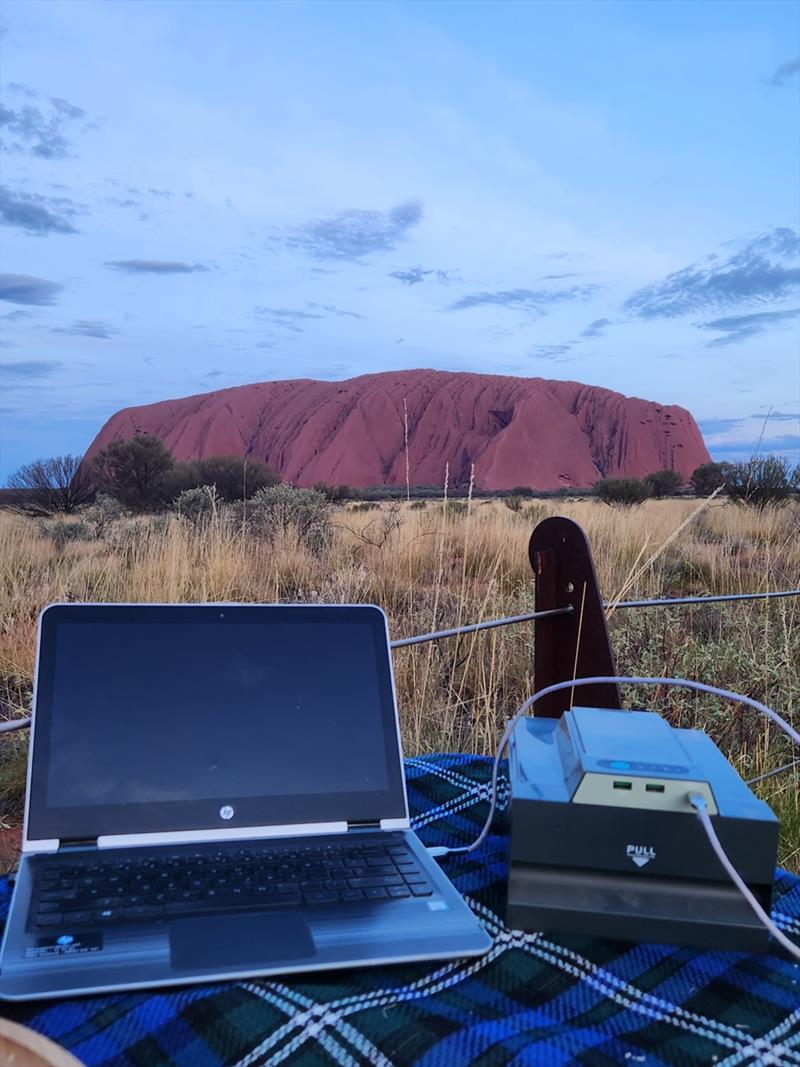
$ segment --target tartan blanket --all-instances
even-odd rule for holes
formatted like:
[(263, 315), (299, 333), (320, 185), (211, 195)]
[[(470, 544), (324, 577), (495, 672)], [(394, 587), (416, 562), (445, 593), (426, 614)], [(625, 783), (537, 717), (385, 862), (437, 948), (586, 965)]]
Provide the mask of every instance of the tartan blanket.
[[(503, 923), (508, 852), (507, 818), (508, 782), (503, 776), (499, 811), (491, 835), (477, 853), (447, 857), (441, 862), (495, 941), (484, 958), (294, 976), (28, 1004), (2, 1004), (2, 1013), (58, 1041), (89, 1067), (261, 1067), (265, 1065), (420, 1067), (483, 1067), (578, 1064), (605, 1067), (621, 1064), (666, 1065), (800, 1065), (800, 967), (777, 955), (759, 956), (518, 932)], [(475, 837), (486, 815), (491, 762), (488, 758), (451, 754), (406, 759), (409, 799), (415, 827), (426, 845), (465, 844)], [(778, 870), (773, 915), (778, 925), (800, 942), (800, 879)], [(7, 910), (10, 888), (0, 879), (0, 909)]]

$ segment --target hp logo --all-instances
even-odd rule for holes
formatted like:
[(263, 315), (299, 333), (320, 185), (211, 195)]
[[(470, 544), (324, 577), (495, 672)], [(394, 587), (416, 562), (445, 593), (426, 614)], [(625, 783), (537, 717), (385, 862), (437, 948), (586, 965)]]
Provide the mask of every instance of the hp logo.
[(224, 805), (219, 812), (220, 817), (224, 820), (229, 820), (233, 817), (234, 813), (234, 808), (228, 805)]

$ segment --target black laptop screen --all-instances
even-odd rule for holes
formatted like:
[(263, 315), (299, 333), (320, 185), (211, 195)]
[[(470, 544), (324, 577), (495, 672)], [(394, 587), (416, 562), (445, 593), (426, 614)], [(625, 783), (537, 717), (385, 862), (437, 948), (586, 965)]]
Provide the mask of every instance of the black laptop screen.
[(373, 607), (189, 606), (64, 605), (50, 608), (43, 617), (37, 699), (29, 837), (81, 838), (109, 834), (401, 817), (405, 812), (384, 617)]

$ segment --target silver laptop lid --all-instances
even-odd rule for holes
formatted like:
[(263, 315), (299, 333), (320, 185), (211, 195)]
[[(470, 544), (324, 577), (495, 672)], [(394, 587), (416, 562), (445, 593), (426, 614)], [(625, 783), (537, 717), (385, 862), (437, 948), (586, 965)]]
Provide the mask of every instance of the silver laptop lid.
[(41, 616), (26, 826), (26, 843), (149, 835), (178, 839), (237, 834), (245, 837), (262, 828), (308, 828), (365, 823), (407, 825), (408, 818), (386, 616), (373, 605), (171, 605), (67, 604), (49, 606)]

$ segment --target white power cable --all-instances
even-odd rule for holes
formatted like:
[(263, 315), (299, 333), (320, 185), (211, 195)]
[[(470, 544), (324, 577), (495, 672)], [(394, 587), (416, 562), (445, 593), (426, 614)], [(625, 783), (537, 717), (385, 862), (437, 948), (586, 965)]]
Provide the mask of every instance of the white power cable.
[(800, 962), (800, 948), (785, 936), (762, 907), (750, 889), (743, 880), (724, 850), (709, 815), (705, 798), (701, 794), (689, 793), (688, 800), (696, 810), (709, 841), (720, 863), (745, 899), (757, 917), (773, 937), (791, 956)]
[[(747, 705), (770, 718), (793, 742), (796, 746), (800, 747), (800, 733), (777, 713), (762, 703), (750, 697), (704, 683), (677, 678), (622, 676), (596, 676), (562, 681), (541, 689), (525, 700), (508, 722), (498, 745), (492, 769), (490, 808), (483, 828), (473, 843), (467, 846), (449, 848), (442, 845), (428, 849), (431, 856), (438, 857), (450, 854), (471, 852), (478, 848), (487, 837), (495, 814), (497, 802), (497, 784), (500, 760), (517, 722), (526, 712), (545, 696), (562, 690), (603, 683), (676, 686), (707, 693)], [(772, 922), (752, 895), (724, 853), (707, 814), (695, 806), (698, 815), (714, 836), (713, 841), (709, 833), (709, 839), (721, 863), (738, 888), (743, 891), (748, 902), (773, 936), (785, 947), (792, 946), (789, 950), (800, 960), (800, 953)]]

